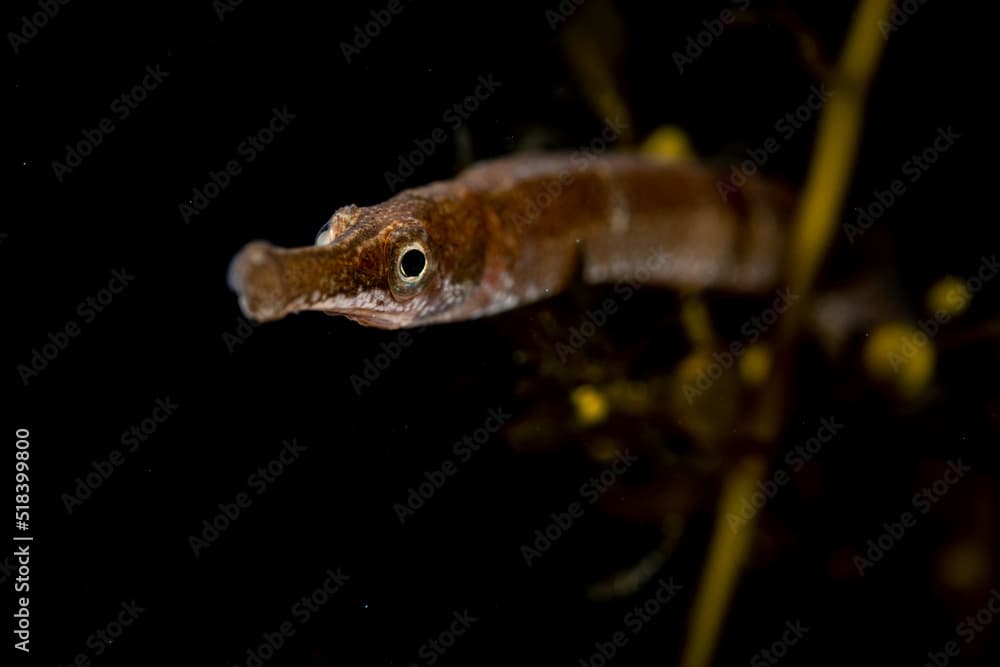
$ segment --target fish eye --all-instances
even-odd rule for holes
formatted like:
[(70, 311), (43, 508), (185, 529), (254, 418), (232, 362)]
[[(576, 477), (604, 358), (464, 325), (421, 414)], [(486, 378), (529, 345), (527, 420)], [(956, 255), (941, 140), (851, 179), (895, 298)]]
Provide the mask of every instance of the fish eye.
[(420, 278), (424, 271), (427, 265), (426, 256), (422, 249), (415, 247), (411, 247), (403, 252), (400, 258), (399, 265), (399, 270), (402, 277), (407, 280), (416, 280)]
[(317, 234), (315, 240), (315, 245), (319, 246), (328, 244), (330, 241), (329, 234), (331, 226), (331, 222), (329, 219), (321, 228)]
[(388, 284), (393, 295), (397, 300), (402, 301), (412, 298), (421, 292), (428, 283), (435, 269), (435, 260), (429, 244), (426, 239), (418, 235), (410, 234), (408, 238), (392, 247), (388, 265)]

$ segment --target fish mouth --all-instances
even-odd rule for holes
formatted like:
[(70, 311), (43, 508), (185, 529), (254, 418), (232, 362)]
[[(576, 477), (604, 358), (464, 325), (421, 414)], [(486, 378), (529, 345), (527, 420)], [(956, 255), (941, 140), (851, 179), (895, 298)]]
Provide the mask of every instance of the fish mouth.
[(352, 296), (361, 286), (362, 274), (345, 266), (345, 250), (338, 248), (309, 246), (293, 248), (282, 248), (263, 241), (255, 241), (246, 245), (233, 259), (229, 267), (227, 281), (230, 288), (237, 294), (240, 308), (247, 317), (260, 322), (275, 321), (289, 314), (305, 310), (327, 310), (329, 305), (334, 304), (351, 306)]
[(241, 310), (247, 317), (261, 322), (281, 319), (288, 311), (288, 297), (284, 266), (279, 256), (279, 249), (264, 241), (255, 241), (245, 246), (230, 263), (227, 279), (229, 287), (237, 294)]
[[(347, 267), (347, 255), (354, 259), (352, 250), (326, 246), (313, 246), (294, 248), (282, 248), (263, 241), (254, 241), (243, 248), (230, 263), (227, 279), (229, 287), (237, 294), (240, 307), (245, 316), (259, 322), (275, 321), (295, 312), (312, 310), (346, 317), (363, 325), (383, 329), (398, 329), (410, 325), (413, 316), (402, 311), (387, 289), (379, 289), (364, 277), (363, 272)], [(361, 304), (366, 301), (370, 302), (371, 308)]]

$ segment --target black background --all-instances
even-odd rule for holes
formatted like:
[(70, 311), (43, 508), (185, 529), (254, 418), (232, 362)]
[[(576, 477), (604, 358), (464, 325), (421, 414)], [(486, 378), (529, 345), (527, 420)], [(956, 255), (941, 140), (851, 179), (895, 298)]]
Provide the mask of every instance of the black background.
[[(339, 45), (386, 3), (245, 2), (220, 20), (210, 3), (87, 3), (73, 0), (11, 58), (13, 197), (26, 206), (1, 229), (13, 401), (9, 426), (30, 427), (33, 453), (33, 656), (42, 664), (67, 664), (84, 651), (98, 664), (246, 664), (246, 651), (290, 617), (290, 605), (322, 583), (326, 568), (343, 568), (352, 580), (267, 665), (423, 664), (418, 647), (448, 626), (453, 611), (467, 609), (479, 620), (443, 659), (443, 664), (575, 664), (613, 631), (636, 599), (595, 604), (582, 593), (598, 575), (633, 562), (656, 541), (649, 526), (634, 528), (592, 513), (534, 567), (526, 568), (518, 548), (575, 496), (578, 484), (600, 470), (575, 451), (525, 457), (498, 435), (402, 527), (391, 508), (497, 406), (518, 417), (533, 408), (516, 389), (533, 371), (515, 362), (524, 336), (547, 308), (575, 308), (580, 294), (487, 320), (430, 328), (369, 388), (357, 395), (348, 378), (399, 335), (312, 313), (256, 328), (247, 340), (233, 343), (241, 315), (224, 281), (228, 261), (245, 242), (262, 237), (281, 245), (305, 245), (334, 210), (349, 203), (372, 204), (389, 196), (383, 175), (487, 74), (502, 86), (405, 184), (410, 186), (453, 175), (466, 141), (475, 160), (513, 152), (540, 132), (553, 147), (574, 148), (600, 133), (601, 119), (582, 94), (539, 3), (411, 3), (348, 64)], [(920, 662), (954, 636), (954, 624), (985, 601), (990, 585), (961, 595), (943, 590), (934, 577), (940, 545), (971, 534), (985, 544), (995, 583), (996, 343), (980, 344), (942, 368), (943, 400), (922, 413), (892, 413), (807, 377), (790, 439), (812, 431), (819, 415), (834, 413), (850, 424), (841, 447), (824, 462), (825, 493), (806, 502), (790, 494), (775, 505), (784, 527), (765, 545), (740, 586), (717, 654), (718, 664), (743, 664), (780, 635), (785, 621), (801, 617), (813, 630), (787, 663)], [(866, 244), (851, 248), (838, 236), (831, 273), (844, 276), (870, 263), (890, 268), (910, 305), (942, 274), (968, 275), (990, 251), (980, 195), (962, 169), (978, 139), (968, 117), (977, 70), (971, 18), (955, 4), (931, 1), (891, 38), (872, 93), (849, 207), (866, 204), (941, 127), (953, 126), (964, 137), (888, 214)], [(682, 75), (670, 55), (725, 6), (708, 2), (677, 9), (623, 1), (624, 53), (617, 74), (640, 138), (664, 123), (683, 127), (701, 155), (739, 158), (774, 132), (774, 121), (803, 102), (815, 80), (799, 59), (793, 32), (759, 13), (761, 24), (730, 28)], [(955, 494), (870, 576), (860, 579), (837, 565), (907, 506), (911, 492), (937, 477), (945, 458), (969, 456), (977, 479)], [(680, 651), (713, 516), (708, 502), (666, 570), (686, 587), (678, 600), (614, 660), (616, 664), (670, 664)], [(190, 537), (293, 437), (308, 450), (199, 557), (191, 553)], [(177, 208), (232, 158), (240, 142), (266, 125), (275, 107), (286, 107), (296, 118), (206, 209), (186, 223)], [(61, 496), (117, 447), (123, 432), (148, 417), (158, 397), (172, 398), (180, 408), (70, 515)], [(170, 75), (60, 183), (52, 165), (156, 64)], [(76, 307), (106, 286), (113, 270), (125, 269), (135, 280), (26, 384), (16, 369), (71, 320), (82, 322)], [(808, 28), (828, 54), (837, 54), (850, 16), (850, 2), (778, 4)], [(798, 185), (812, 148), (812, 123), (785, 145), (764, 170)], [(147, 611), (101, 656), (93, 657), (86, 640), (133, 598)], [(989, 664), (998, 647), (995, 627), (962, 651), (964, 664)], [(647, 328), (660, 316), (636, 308), (621, 327)], [(23, 2), (5, 20), (12, 31), (38, 7)], [(991, 311), (986, 293), (970, 317), (984, 319)]]

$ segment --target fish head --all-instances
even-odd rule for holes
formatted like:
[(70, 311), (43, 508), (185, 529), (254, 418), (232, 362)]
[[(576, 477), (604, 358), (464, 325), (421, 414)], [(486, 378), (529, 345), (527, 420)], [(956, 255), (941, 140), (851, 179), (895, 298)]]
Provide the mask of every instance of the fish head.
[(238, 295), (243, 314), (258, 321), (277, 320), (291, 313), (310, 310), (345, 316), (364, 325), (388, 329), (411, 327), (447, 318), (448, 311), (460, 306), (474, 290), (483, 267), (485, 240), (478, 238), (467, 217), (434, 201), (404, 196), (373, 207), (348, 206), (337, 211), (318, 233), (314, 246), (286, 249), (259, 241), (246, 245), (230, 263), (229, 284)]

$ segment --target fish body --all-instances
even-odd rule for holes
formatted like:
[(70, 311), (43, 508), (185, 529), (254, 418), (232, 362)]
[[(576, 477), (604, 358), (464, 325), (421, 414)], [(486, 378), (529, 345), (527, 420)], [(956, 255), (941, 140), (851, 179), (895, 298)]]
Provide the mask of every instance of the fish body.
[(371, 327), (398, 328), (471, 319), (498, 313), (554, 295), (580, 276), (587, 283), (610, 283), (624, 280), (685, 290), (716, 289), (737, 292), (764, 292), (779, 282), (792, 200), (785, 189), (760, 179), (751, 179), (738, 191), (720, 189), (721, 171), (696, 162), (673, 162), (632, 154), (556, 154), (521, 155), (479, 163), (454, 178), (401, 192), (383, 203), (367, 207), (347, 206), (334, 213), (311, 247), (283, 249), (261, 242), (249, 243), (232, 262), (229, 280), (247, 317), (270, 321), (298, 311), (314, 310), (343, 315)]

